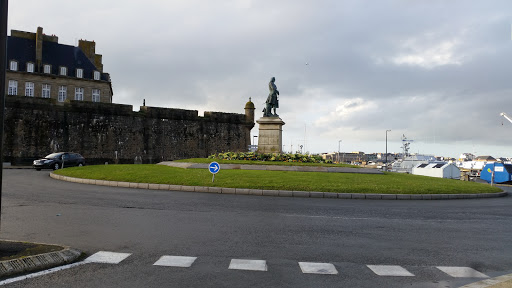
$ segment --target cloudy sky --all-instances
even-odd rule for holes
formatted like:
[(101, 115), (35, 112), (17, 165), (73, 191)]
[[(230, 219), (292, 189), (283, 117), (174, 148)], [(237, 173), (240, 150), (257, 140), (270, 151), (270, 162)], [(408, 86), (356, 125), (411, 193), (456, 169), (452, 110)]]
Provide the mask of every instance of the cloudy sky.
[[(250, 96), (255, 104), (258, 119), (267, 96), (269, 79), (274, 75), (280, 94), (280, 107), (277, 112), (286, 124), (283, 128), (283, 143), (286, 151), (299, 148), (314, 153), (340, 151), (385, 152), (386, 129), (388, 131), (388, 152), (400, 152), (402, 134), (413, 140), (410, 152), (457, 157), (463, 152), (512, 158), (512, 124), (498, 114), (505, 112), (512, 116), (512, 4), (511, 0), (493, 1), (384, 0), (380, 1), (310, 0), (147, 0), (143, 1), (65, 0), (9, 0), (8, 29), (36, 32), (38, 26), (44, 27), (44, 34), (56, 34), (62, 44), (77, 45), (79, 39), (96, 40), (96, 53), (103, 55), (104, 71), (111, 74), (115, 103), (133, 105), (136, 112), (145, 98), (147, 106), (166, 107), (205, 111), (241, 113)], [(253, 136), (259, 134), (257, 125), (252, 131)]]

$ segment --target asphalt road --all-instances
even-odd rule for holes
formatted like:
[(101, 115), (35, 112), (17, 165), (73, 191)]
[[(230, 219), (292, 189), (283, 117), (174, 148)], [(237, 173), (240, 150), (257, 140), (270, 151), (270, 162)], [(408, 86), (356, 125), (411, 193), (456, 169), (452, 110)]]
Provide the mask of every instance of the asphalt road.
[[(130, 253), (129, 257), (117, 264), (91, 263), (11, 284), (3, 287), (447, 287), (457, 287), (482, 279), (467, 277), (453, 277), (436, 268), (440, 266), (469, 267), (491, 277), (512, 273), (512, 197), (486, 199), (401, 201), (397, 200), (356, 200), (274, 197), (144, 190), (106, 187), (63, 182), (49, 178), (49, 171), (17, 170), (4, 170), (4, 182), (2, 200), (1, 238), (5, 239), (66, 245), (79, 249), (91, 255), (99, 251)], [(157, 266), (153, 264), (163, 255), (198, 257), (190, 268)], [(303, 273), (297, 262), (317, 262), (333, 264), (339, 274), (333, 275)], [(228, 269), (231, 259), (266, 260), (267, 271), (252, 271)], [(415, 275), (410, 277), (376, 275), (367, 265), (397, 265)]]

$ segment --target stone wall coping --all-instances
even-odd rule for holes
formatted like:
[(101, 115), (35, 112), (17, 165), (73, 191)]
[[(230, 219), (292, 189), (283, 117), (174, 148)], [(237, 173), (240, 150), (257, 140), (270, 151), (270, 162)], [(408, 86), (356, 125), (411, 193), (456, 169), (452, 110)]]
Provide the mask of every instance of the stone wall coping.
[(442, 200), (465, 199), (477, 199), (506, 197), (508, 192), (487, 193), (475, 194), (387, 194), (365, 193), (346, 193), (328, 192), (306, 191), (270, 190), (239, 188), (212, 187), (198, 186), (171, 185), (165, 184), (135, 183), (99, 180), (86, 181), (87, 179), (76, 178), (72, 177), (58, 175), (51, 171), (50, 177), (57, 180), (86, 184), (93, 184), (105, 186), (111, 186), (142, 189), (190, 192), (227, 194), (244, 195), (270, 196), (283, 197), (318, 198), (343, 199), (357, 199), (380, 200)]

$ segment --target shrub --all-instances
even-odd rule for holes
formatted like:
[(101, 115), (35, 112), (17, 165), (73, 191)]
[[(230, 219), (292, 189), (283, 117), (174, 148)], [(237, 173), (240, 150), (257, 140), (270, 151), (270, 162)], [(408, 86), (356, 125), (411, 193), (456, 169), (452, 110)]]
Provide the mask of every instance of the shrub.
[(324, 160), (321, 156), (317, 155), (308, 155), (296, 153), (297, 154), (275, 154), (269, 153), (267, 154), (251, 152), (226, 152), (210, 155), (207, 159), (232, 160), (238, 160), (261, 161), (269, 161), (290, 162), (313, 163), (332, 163), (332, 160)]

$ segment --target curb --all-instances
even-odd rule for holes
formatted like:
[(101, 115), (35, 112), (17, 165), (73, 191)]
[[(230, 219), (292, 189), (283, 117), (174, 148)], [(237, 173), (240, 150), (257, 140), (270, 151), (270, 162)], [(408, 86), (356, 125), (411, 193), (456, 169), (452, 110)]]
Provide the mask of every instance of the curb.
[[(383, 172), (377, 169), (369, 168), (361, 168), (339, 167), (332, 167), (310, 166), (289, 166), (271, 165), (249, 164), (220, 164), (221, 169), (236, 170), (254, 170), (277, 171), (311, 172), (341, 173), (375, 174), (384, 174)], [(173, 161), (164, 161), (156, 164), (157, 165), (163, 165), (173, 167), (183, 168), (188, 169), (207, 169), (210, 164), (203, 163), (175, 162)]]
[[(509, 286), (502, 286), (498, 284), (500, 284), (512, 280), (512, 274), (507, 274), (509, 275), (504, 275), (490, 279), (486, 279), (478, 282), (476, 282), (459, 287), (460, 288), (484, 288), (503, 287), (511, 287)], [(509, 284), (511, 283), (506, 283)]]
[(82, 252), (76, 249), (66, 247), (60, 251), (41, 254), (2, 261), (0, 261), (0, 278), (17, 274), (32, 272), (51, 268), (74, 262), (79, 258)]
[(508, 192), (489, 193), (479, 194), (386, 194), (341, 193), (329, 192), (297, 191), (273, 190), (250, 189), (242, 188), (228, 188), (200, 186), (190, 186), (159, 184), (137, 183), (77, 178), (58, 175), (51, 171), (50, 177), (58, 180), (77, 183), (115, 187), (134, 188), (142, 189), (161, 190), (224, 194), (247, 195), (286, 197), (315, 198), (360, 199), (385, 200), (440, 200), (463, 199), (470, 199), (493, 198), (504, 197), (508, 195)]

